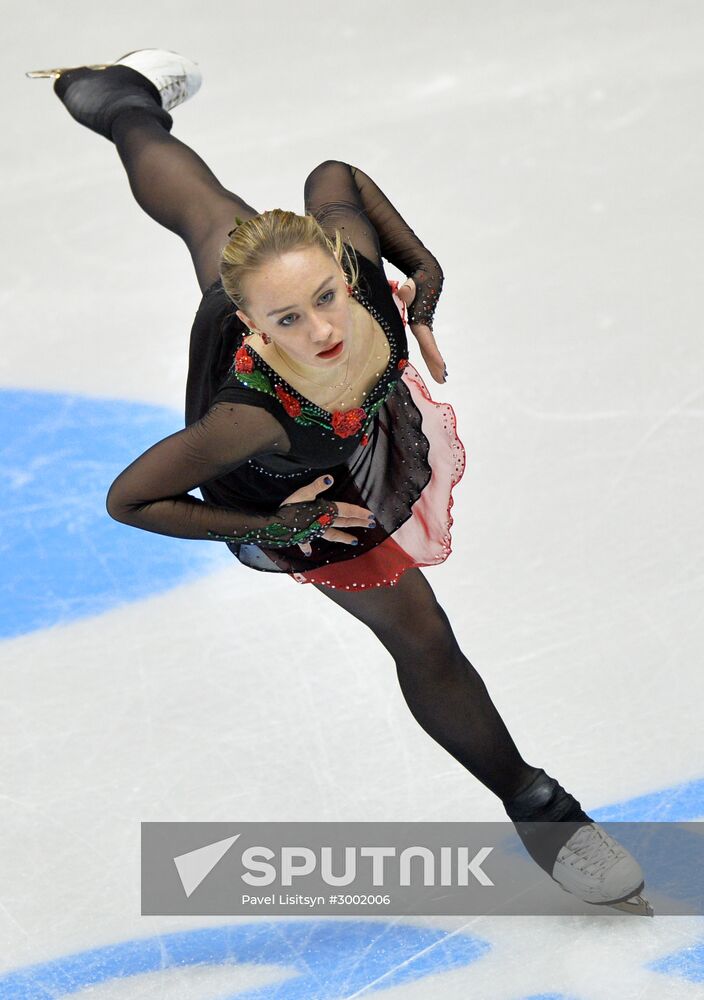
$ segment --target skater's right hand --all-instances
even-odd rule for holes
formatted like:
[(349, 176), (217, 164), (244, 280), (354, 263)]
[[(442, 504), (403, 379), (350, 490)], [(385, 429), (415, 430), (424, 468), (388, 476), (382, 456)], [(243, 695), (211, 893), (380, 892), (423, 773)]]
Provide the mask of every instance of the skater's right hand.
[[(335, 501), (338, 508), (338, 515), (332, 522), (333, 527), (327, 528), (320, 537), (333, 541), (354, 544), (356, 540), (354, 535), (340, 530), (335, 525), (343, 527), (371, 527), (370, 521), (374, 518), (373, 513), (364, 507), (349, 503)], [(281, 506), (291, 503), (312, 500), (317, 498), (318, 494), (332, 486), (332, 476), (330, 484), (325, 482), (325, 475), (322, 475), (309, 484), (298, 489), (283, 501)], [(305, 555), (312, 555), (312, 548), (310, 543), (298, 543)]]

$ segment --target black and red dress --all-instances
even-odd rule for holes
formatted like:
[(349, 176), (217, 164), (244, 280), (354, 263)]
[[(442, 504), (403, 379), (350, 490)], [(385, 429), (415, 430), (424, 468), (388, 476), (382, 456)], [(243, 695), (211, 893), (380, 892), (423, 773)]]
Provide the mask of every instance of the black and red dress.
[[(452, 492), (465, 470), (465, 450), (457, 434), (455, 413), (451, 404), (434, 401), (418, 371), (408, 359), (405, 306), (396, 293), (399, 283), (386, 277), (380, 253), (416, 281), (419, 291), (409, 310), (411, 321), (428, 322), (427, 312), (413, 310), (427, 284), (442, 285), (440, 267), (407, 226), (385, 227), (377, 189), (374, 185), (376, 226), (370, 235), (371, 220), (357, 209), (354, 220), (341, 218), (342, 207), (332, 214), (333, 197), (328, 189), (316, 217), (340, 229), (351, 253), (356, 255), (360, 273), (354, 296), (382, 327), (389, 344), (389, 363), (361, 407), (331, 412), (320, 408), (287, 383), (251, 346), (242, 342), (249, 332), (238, 316), (219, 279), (205, 291), (192, 327), (186, 395), (186, 426), (200, 419), (213, 404), (227, 401), (265, 409), (279, 422), (291, 444), (289, 452), (246, 457), (237, 468), (198, 486), (207, 504), (272, 512), (294, 491), (327, 471), (334, 477), (333, 485), (319, 496), (364, 506), (374, 513), (377, 527), (356, 532), (358, 546), (314, 538), (310, 557), (299, 546), (267, 548), (260, 544), (225, 541), (242, 564), (260, 571), (286, 573), (299, 583), (318, 583), (337, 588), (357, 589), (394, 584), (407, 568), (442, 563), (451, 552)], [(386, 200), (387, 213), (395, 220), (401, 219)]]

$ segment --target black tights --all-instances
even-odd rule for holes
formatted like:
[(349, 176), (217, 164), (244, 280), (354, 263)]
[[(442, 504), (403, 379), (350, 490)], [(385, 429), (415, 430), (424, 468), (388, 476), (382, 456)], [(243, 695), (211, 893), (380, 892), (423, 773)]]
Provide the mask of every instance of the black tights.
[(158, 118), (143, 109), (136, 109), (121, 113), (112, 125), (112, 137), (127, 174), (133, 195), (144, 211), (157, 222), (182, 238), (186, 244), (192, 258), (201, 291), (205, 291), (217, 278), (220, 252), (227, 241), (227, 233), (236, 226), (236, 215), (245, 220), (259, 213), (235, 194), (224, 188), (204, 161), (193, 150), (170, 133)]
[[(529, 783), (538, 770), (524, 762), (490, 697), (482, 679), (460, 649), (448, 619), (424, 576), (418, 568), (406, 571), (395, 586), (354, 592), (313, 585), (372, 630), (394, 659), (403, 695), (412, 713), (423, 729), (491, 791), (504, 801)], [(161, 121), (143, 109), (122, 112), (113, 124), (112, 137), (127, 173), (131, 189), (139, 205), (156, 221), (181, 237), (188, 247), (202, 292), (217, 279), (219, 255), (238, 214), (243, 220), (259, 213), (236, 195), (224, 188), (201, 158), (168, 131)]]
[(351, 591), (313, 584), (317, 589), (366, 625), (377, 637), (394, 659), (402, 693), (413, 716), (425, 731), (488, 788), (503, 800), (511, 797), (534, 777), (538, 769), (526, 764), (517, 749), (480, 676), (459, 647), (446, 613), (438, 602), (428, 581), (419, 568), (413, 568), (402, 574), (396, 585)]

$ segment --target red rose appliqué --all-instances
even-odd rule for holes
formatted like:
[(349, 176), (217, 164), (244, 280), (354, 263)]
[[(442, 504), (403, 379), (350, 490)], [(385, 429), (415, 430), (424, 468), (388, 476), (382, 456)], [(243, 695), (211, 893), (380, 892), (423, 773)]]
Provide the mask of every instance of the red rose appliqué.
[(276, 393), (280, 401), (284, 407), (288, 415), (295, 418), (297, 416), (301, 413), (301, 404), (297, 399), (287, 392), (280, 386), (276, 386)]
[(345, 412), (339, 411), (335, 411), (332, 416), (332, 426), (335, 434), (343, 438), (349, 437), (357, 433), (366, 419), (367, 415), (363, 408), (355, 408)]
[(254, 370), (254, 364), (253, 360), (242, 345), (235, 353), (235, 371), (249, 373)]
[(408, 359), (402, 358), (398, 361), (397, 367), (399, 370), (403, 370), (408, 364)]

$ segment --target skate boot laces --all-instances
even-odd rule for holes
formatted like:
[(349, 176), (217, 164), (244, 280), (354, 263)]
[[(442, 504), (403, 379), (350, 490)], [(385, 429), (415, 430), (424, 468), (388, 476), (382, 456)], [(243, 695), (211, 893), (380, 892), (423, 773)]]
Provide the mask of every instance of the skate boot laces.
[(579, 828), (567, 842), (558, 854), (556, 864), (567, 864), (586, 875), (604, 877), (617, 864), (630, 856), (626, 850), (597, 824), (588, 824)]
[(197, 64), (191, 60), (177, 53), (161, 49), (143, 49), (130, 52), (118, 59), (116, 63), (131, 67), (151, 81), (160, 93), (163, 109), (168, 111), (192, 97), (200, 88), (202, 81), (202, 75)]
[[(595, 822), (577, 829), (558, 853), (551, 877), (567, 891), (571, 892), (587, 902), (601, 904), (612, 904), (626, 901), (623, 907), (652, 915), (652, 908), (638, 896), (644, 886), (644, 876), (639, 864), (629, 852)], [(645, 908), (640, 909), (641, 902)]]
[(185, 76), (172, 76), (154, 72), (149, 76), (161, 94), (163, 108), (168, 111), (187, 100), (190, 95), (190, 90)]

